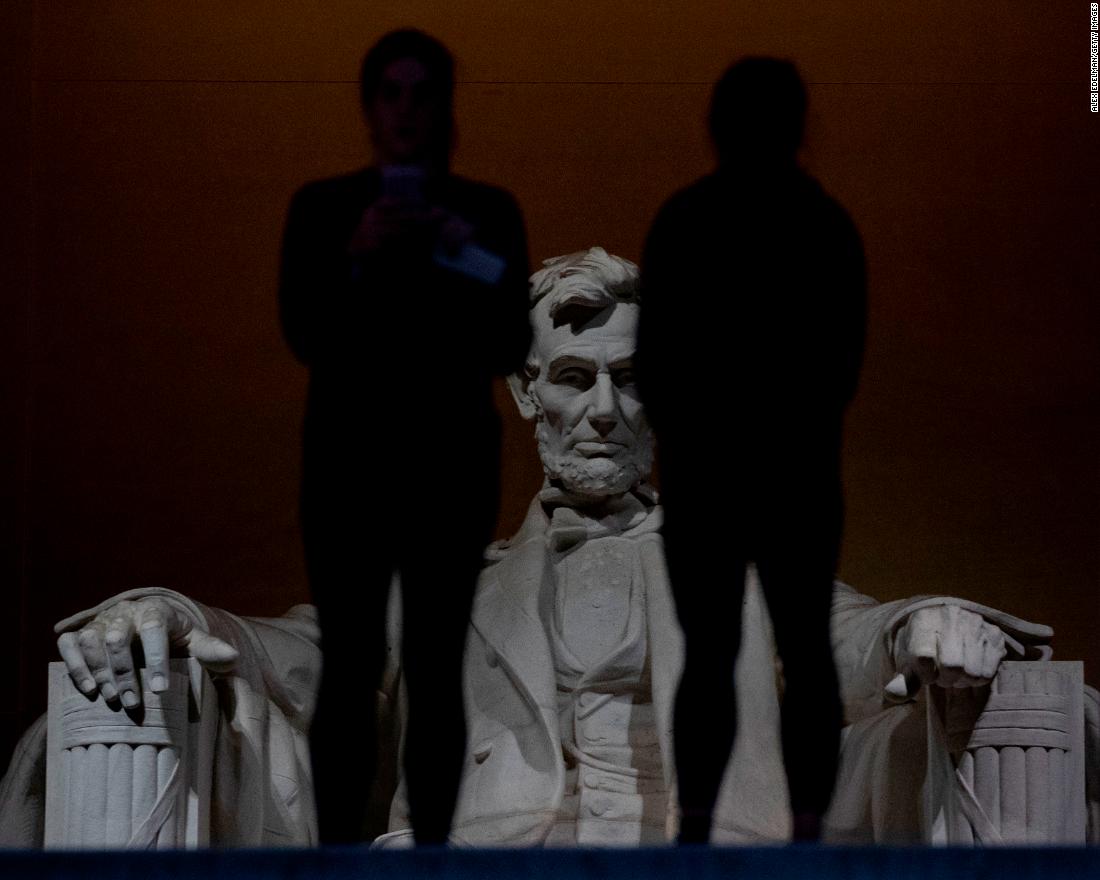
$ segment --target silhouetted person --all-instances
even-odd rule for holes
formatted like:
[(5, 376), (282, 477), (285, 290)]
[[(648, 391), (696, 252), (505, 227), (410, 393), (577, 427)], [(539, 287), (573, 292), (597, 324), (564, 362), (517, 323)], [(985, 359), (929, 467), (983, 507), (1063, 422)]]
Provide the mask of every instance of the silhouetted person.
[[(402, 666), (409, 696), (405, 764), (412, 823), (418, 843), (443, 843), (449, 832), (465, 750), (460, 660), (484, 546), (491, 540), (499, 501), (499, 421), (491, 398), (491, 378), (522, 368), (530, 341), (527, 305), (528, 256), (522, 217), (510, 194), (448, 173), (453, 130), (453, 59), (443, 45), (419, 31), (405, 30), (387, 34), (366, 54), (361, 71), (361, 100), (373, 139), (375, 165), (347, 176), (307, 184), (290, 205), (282, 254), (280, 304), (285, 336), (296, 355), (311, 369), (305, 426), (301, 512), (308, 573), (323, 631), (324, 670), (310, 738), (321, 842), (360, 841), (376, 757), (374, 701), (384, 663), (386, 603), (393, 572), (401, 575), (403, 627)], [(454, 514), (445, 522), (431, 522), (431, 539), (425, 537), (423, 498), (449, 494)]]
[[(733, 675), (738, 648), (744, 577), (717, 578), (737, 560), (755, 564), (768, 603), (783, 669), (782, 736), (796, 840), (816, 839), (834, 787), (842, 712), (829, 634), (829, 610), (843, 517), (839, 462), (843, 411), (854, 393), (862, 353), (865, 321), (865, 277), (861, 241), (847, 214), (796, 163), (806, 108), (805, 88), (793, 64), (769, 58), (747, 58), (730, 67), (714, 88), (709, 123), (718, 158), (718, 170), (672, 197), (660, 210), (646, 242), (642, 266), (642, 303), (637, 360), (639, 386), (657, 436), (665, 517), (664, 536), (672, 589), (685, 638), (685, 667), (674, 710), (674, 742), (682, 820), (680, 843), (706, 843), (718, 788), (732, 748), (737, 721)], [(720, 405), (725, 417), (719, 433), (702, 421)]]

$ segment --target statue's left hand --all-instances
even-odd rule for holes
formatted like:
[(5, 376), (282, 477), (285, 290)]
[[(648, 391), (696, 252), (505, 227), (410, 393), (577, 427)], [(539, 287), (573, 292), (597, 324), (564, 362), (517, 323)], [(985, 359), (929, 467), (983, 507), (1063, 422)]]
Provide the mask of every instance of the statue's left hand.
[(1000, 664), (1007, 654), (1009, 645), (1004, 631), (978, 614), (954, 604), (946, 604), (916, 609), (896, 633), (893, 646), (893, 657), (897, 674), (887, 686), (887, 694), (893, 698), (904, 699), (915, 694), (921, 685), (931, 684), (947, 688), (977, 687), (989, 683), (996, 675)]
[[(110, 604), (89, 620), (78, 615), (73, 619), (82, 621), (60, 634), (57, 644), (74, 684), (86, 696), (93, 697), (97, 691), (108, 701), (119, 700), (127, 709), (139, 706), (141, 690), (137, 682), (137, 667), (132, 646), (140, 640), (151, 691), (160, 692), (168, 688), (168, 661), (171, 649), (196, 659), (211, 671), (227, 671), (239, 655), (235, 648), (200, 628), (175, 604), (158, 595), (130, 600), (126, 599)], [(57, 627), (67, 627), (67, 621)]]

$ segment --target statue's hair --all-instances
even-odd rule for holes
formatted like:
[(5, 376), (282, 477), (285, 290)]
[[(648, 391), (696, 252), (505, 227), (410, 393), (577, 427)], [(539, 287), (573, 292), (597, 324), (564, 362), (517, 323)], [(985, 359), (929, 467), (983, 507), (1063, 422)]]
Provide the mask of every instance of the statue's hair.
[(587, 250), (543, 260), (543, 268), (530, 277), (530, 299), (532, 308), (544, 298), (549, 297), (549, 314), (555, 325), (575, 320), (578, 312), (588, 316), (618, 302), (629, 303), (639, 302), (638, 267), (631, 261), (608, 254), (602, 247), (593, 247)]
[[(545, 298), (548, 302), (550, 319), (556, 327), (565, 323), (584, 322), (615, 303), (638, 303), (640, 298), (638, 265), (628, 260), (609, 254), (599, 246), (587, 250), (543, 260), (543, 267), (530, 277), (530, 305), (532, 309)], [(529, 381), (538, 377), (540, 368), (536, 354), (537, 346), (533, 345), (524, 368), (524, 374)]]

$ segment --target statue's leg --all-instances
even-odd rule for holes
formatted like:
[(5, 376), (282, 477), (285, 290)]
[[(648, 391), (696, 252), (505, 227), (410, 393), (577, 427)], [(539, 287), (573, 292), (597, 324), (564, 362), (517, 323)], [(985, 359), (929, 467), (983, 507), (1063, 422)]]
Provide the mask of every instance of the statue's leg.
[(882, 712), (849, 725), (844, 734), (835, 793), (825, 820), (824, 837), (830, 843), (853, 845), (878, 844), (897, 846), (915, 845), (922, 843), (922, 796), (927, 764), (928, 726), (923, 701), (886, 707)]
[(701, 844), (709, 841), (714, 807), (733, 745), (737, 722), (734, 669), (740, 645), (745, 560), (737, 551), (739, 534), (705, 504), (711, 488), (707, 481), (691, 479), (677, 470), (670, 473), (662, 456), (662, 496), (665, 514), (663, 534), (671, 588), (684, 637), (684, 667), (674, 706), (674, 748), (681, 819), (679, 838), (680, 844)]

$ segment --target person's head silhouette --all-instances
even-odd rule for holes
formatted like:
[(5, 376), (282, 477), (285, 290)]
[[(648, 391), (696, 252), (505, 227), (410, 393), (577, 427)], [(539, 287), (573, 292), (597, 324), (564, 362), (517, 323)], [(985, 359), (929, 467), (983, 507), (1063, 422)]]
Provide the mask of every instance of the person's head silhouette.
[(412, 164), (444, 169), (448, 163), (454, 132), (453, 103), (454, 81), (454, 59), (445, 46), (433, 37), (414, 29), (392, 31), (382, 37), (365, 55), (360, 72), (360, 94), (363, 111), (369, 123), (377, 164)]
[(753, 173), (769, 168), (786, 168), (794, 165), (802, 141), (807, 101), (806, 89), (795, 65), (788, 61), (767, 57), (746, 57), (730, 66), (717, 83), (712, 94), (709, 116), (709, 128), (721, 168), (737, 172)]

